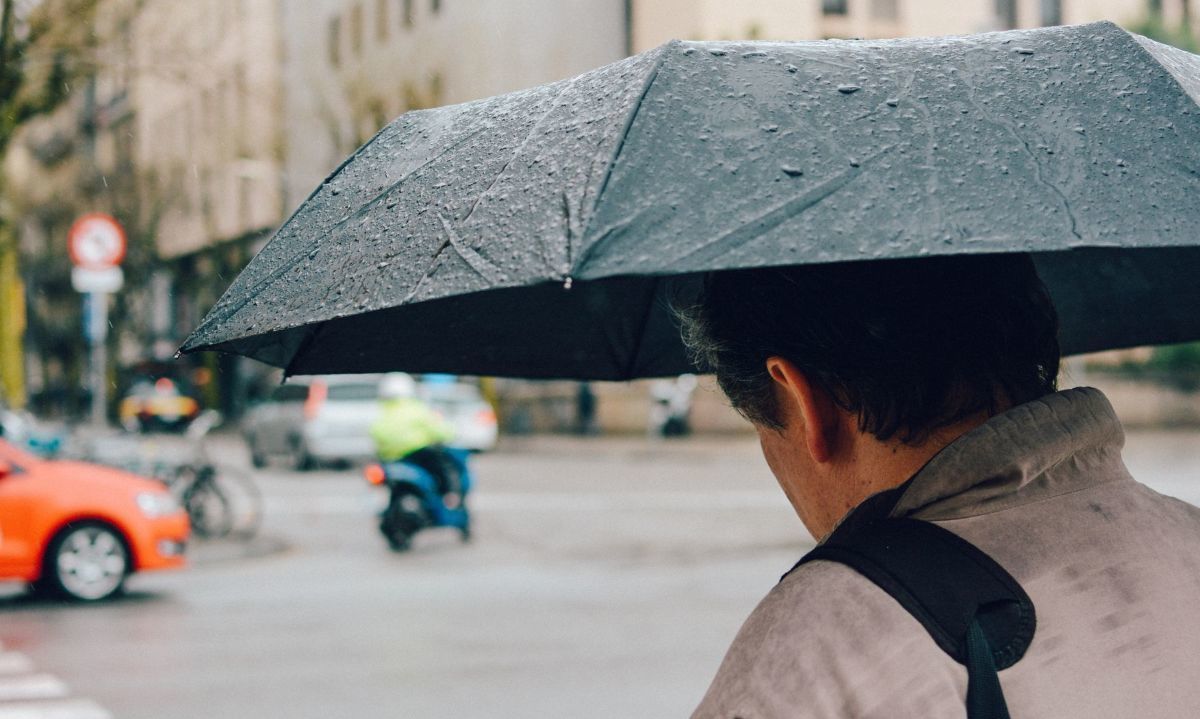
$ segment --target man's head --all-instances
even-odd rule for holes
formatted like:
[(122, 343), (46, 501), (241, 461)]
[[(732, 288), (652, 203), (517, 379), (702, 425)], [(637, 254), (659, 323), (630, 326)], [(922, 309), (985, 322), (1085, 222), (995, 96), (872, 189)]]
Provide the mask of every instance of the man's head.
[(699, 364), (712, 370), (735, 408), (757, 426), (768, 461), (810, 530), (820, 537), (828, 518), (806, 517), (804, 484), (823, 471), (861, 484), (869, 478), (844, 478), (857, 472), (879, 470), (873, 457), (881, 450), (922, 463), (949, 440), (998, 411), (1054, 392), (1059, 363), (1056, 313), (1029, 257), (1021, 255), (991, 255), (820, 265), (721, 272), (708, 276), (699, 303), (683, 312), (685, 338)]

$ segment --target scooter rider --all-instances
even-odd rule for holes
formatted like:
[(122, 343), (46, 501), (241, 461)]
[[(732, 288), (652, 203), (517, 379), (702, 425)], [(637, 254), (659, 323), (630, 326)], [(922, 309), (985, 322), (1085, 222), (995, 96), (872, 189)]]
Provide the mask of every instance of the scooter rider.
[(392, 373), (385, 376), (380, 385), (381, 408), (379, 416), (369, 429), (379, 460), (384, 464), (401, 461), (413, 464), (430, 473), (436, 480), (443, 496), (457, 492), (458, 478), (453, 462), (445, 453), (443, 445), (453, 439), (454, 433), (450, 425), (416, 396), (416, 383), (410, 375), (403, 373)]

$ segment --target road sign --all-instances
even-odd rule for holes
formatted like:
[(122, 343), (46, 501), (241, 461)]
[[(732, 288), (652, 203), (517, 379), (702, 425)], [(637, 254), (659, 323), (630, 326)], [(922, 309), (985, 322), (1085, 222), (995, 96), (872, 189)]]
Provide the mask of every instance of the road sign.
[(120, 267), (114, 266), (98, 269), (94, 269), (87, 267), (77, 266), (72, 269), (71, 275), (72, 285), (77, 292), (86, 293), (112, 293), (120, 290), (123, 285), (123, 273)]
[(124, 257), (126, 248), (126, 238), (123, 230), (113, 217), (100, 213), (92, 213), (80, 217), (72, 226), (68, 235), (70, 257), (76, 266), (91, 269), (105, 269), (118, 266)]

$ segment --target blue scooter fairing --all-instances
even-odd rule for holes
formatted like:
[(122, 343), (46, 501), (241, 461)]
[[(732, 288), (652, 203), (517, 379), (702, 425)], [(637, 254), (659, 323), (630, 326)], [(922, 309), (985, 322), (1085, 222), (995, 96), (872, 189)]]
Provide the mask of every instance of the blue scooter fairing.
[(402, 460), (382, 464), (385, 481), (394, 498), (406, 492), (419, 497), (426, 520), (425, 527), (447, 526), (457, 528), (465, 534), (469, 531), (470, 519), (465, 500), (471, 489), (472, 478), (467, 465), (468, 451), (456, 448), (445, 448), (445, 454), (453, 460), (458, 472), (458, 497), (453, 506), (447, 506), (446, 499), (439, 491), (437, 479), (423, 468)]

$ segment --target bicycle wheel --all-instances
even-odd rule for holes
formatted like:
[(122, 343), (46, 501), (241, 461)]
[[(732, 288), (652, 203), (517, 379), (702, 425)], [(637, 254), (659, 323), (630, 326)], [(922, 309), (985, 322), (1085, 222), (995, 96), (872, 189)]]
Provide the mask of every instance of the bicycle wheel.
[(232, 508), (232, 534), (240, 539), (249, 539), (257, 534), (263, 518), (263, 500), (261, 492), (250, 473), (240, 467), (223, 464), (213, 465), (214, 479), (229, 500)]
[(230, 501), (211, 476), (203, 476), (185, 489), (182, 498), (182, 503), (189, 517), (193, 533), (199, 538), (212, 539), (227, 536), (233, 529), (233, 514)]

